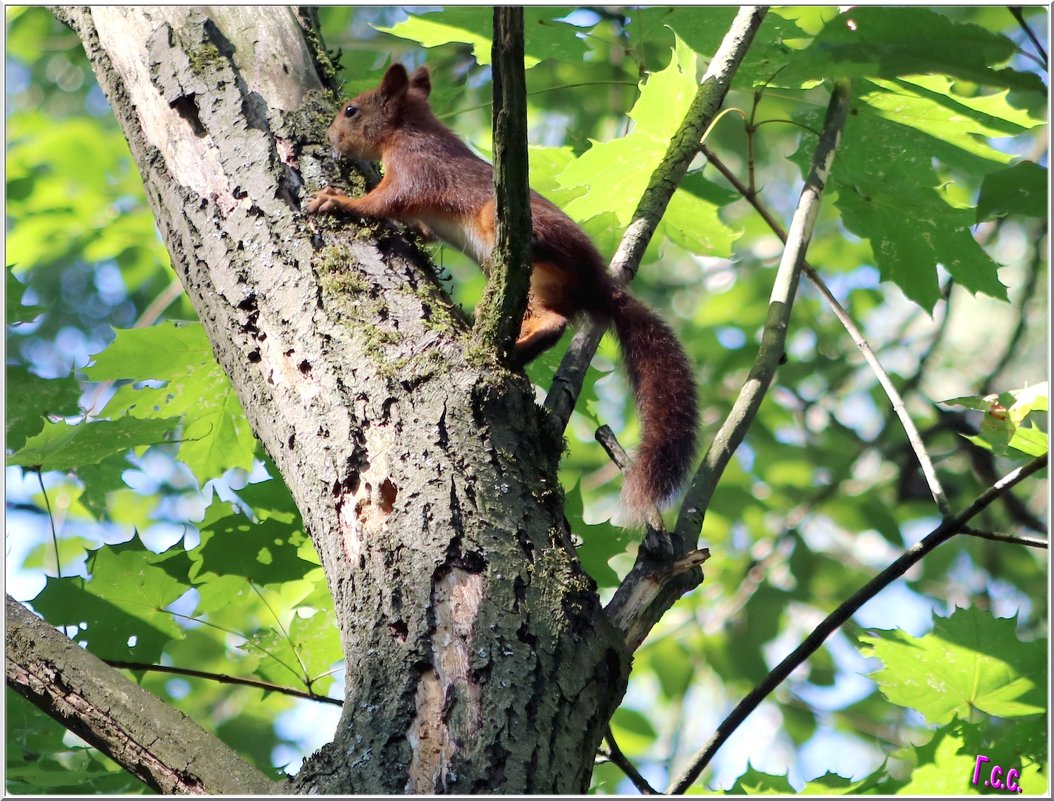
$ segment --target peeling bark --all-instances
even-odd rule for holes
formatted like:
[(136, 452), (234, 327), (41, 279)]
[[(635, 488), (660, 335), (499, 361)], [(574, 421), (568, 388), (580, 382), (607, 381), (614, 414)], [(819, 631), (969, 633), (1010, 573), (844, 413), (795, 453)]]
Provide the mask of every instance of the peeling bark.
[(523, 377), (465, 355), (468, 327), (437, 284), (426, 259), (389, 224), (310, 220), (298, 210), (304, 193), (337, 180), (323, 135), (331, 110), (310, 19), (280, 8), (97, 8), (56, 11), (77, 31), (131, 147), (173, 264), (256, 432), (286, 480), (320, 555), (332, 595), (348, 666), (345, 705), (334, 742), (308, 760), (295, 781), (295, 791), (329, 793), (441, 792), (567, 793), (587, 790), (596, 748), (625, 688), (629, 660), (620, 635), (603, 614), (592, 582), (576, 560), (555, 475), (561, 444), (543, 436), (532, 388)]

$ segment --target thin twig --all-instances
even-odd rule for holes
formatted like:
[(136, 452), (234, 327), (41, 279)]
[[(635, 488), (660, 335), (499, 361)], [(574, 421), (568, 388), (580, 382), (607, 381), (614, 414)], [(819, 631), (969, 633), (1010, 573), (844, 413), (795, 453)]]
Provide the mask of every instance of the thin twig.
[(56, 571), (57, 578), (62, 578), (60, 554), (56, 527), (53, 512), (47, 492), (43, 482), (41, 469), (37, 468), (35, 471), (38, 477), (38, 482), (43, 495), (50, 524), (51, 536), (55, 555)]
[(660, 793), (653, 787), (646, 780), (620, 749), (609, 726), (606, 730), (605, 739), (608, 745), (608, 757), (611, 762), (621, 769), (642, 795), (656, 795)]
[(1003, 542), (1009, 544), (1015, 544), (1042, 549), (1049, 549), (1049, 540), (1036, 538), (1002, 534), (965, 527), (961, 533), (974, 537), (999, 542)]
[[(895, 413), (900, 420), (910, 444), (915, 453), (934, 500), (943, 516), (951, 514), (951, 508), (924, 443), (907, 410), (903, 399), (871, 348), (864, 335), (813, 267), (807, 261), (803, 264), (802, 271), (823, 297), (857, 346), (888, 397)], [(712, 150), (704, 145), (701, 149), (711, 163), (755, 209), (772, 230), (783, 242), (787, 243), (787, 234), (775, 217), (760, 201), (756, 193), (743, 184)]]
[(801, 644), (778, 664), (735, 708), (718, 727), (711, 739), (689, 762), (683, 771), (671, 784), (668, 793), (683, 794), (695, 781), (717, 751), (733, 732), (773, 690), (822, 645), (825, 640), (847, 621), (868, 601), (900, 577), (937, 547), (965, 529), (968, 522), (1022, 480), (1047, 466), (1047, 456), (1043, 455), (1011, 472), (991, 486), (963, 511), (946, 519), (918, 543), (910, 548), (837, 608), (815, 628)]
[[(646, 532), (644, 540), (644, 547), (649, 549), (653, 555), (673, 558), (674, 554), (671, 545), (662, 517), (657, 507), (653, 505), (647, 510), (646, 519)], [(595, 439), (602, 446), (609, 457), (622, 473), (627, 473), (632, 465), (632, 461), (626, 451), (621, 445), (612, 429), (606, 425), (601, 425), (595, 433)]]
[(188, 668), (127, 661), (106, 659), (105, 662), (112, 667), (136, 671), (145, 671), (172, 674), (204, 679), (220, 683), (247, 686), (327, 704), (342, 706), (343, 702), (338, 699), (318, 695), (312, 692), (284, 686), (261, 680), (233, 676)]
[(1024, 32), (1038, 52), (1042, 60), (1041, 62), (1044, 69), (1049, 69), (1048, 55), (1040, 42), (1031, 29), (1024, 18), (1022, 9), (1017, 6), (1008, 6), (1009, 11), (1013, 15)]
[(787, 241), (774, 282), (759, 350), (745, 382), (732, 408), (707, 451), (683, 501), (674, 534), (686, 541), (697, 538), (713, 493), (724, 470), (752, 423), (783, 357), (790, 317), (805, 253), (818, 215), (824, 187), (848, 112), (849, 98), (849, 82), (844, 80), (836, 83), (810, 169), (793, 217)]

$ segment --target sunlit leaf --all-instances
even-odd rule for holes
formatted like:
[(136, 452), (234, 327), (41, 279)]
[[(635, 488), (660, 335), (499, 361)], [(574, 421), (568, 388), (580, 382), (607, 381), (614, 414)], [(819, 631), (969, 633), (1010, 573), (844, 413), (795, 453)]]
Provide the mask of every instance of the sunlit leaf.
[(976, 709), (991, 715), (1004, 718), (1036, 714), (1045, 711), (1046, 675), (1046, 639), (1027, 643), (1019, 640), (1015, 631), (1015, 619), (1000, 619), (976, 609), (958, 609), (950, 618), (937, 618), (932, 633), (918, 639), (898, 630), (876, 632), (874, 636), (861, 638), (868, 645), (862, 653), (882, 660), (884, 667), (873, 676), (890, 702), (915, 709), (936, 725), (946, 723), (956, 715), (966, 718)]

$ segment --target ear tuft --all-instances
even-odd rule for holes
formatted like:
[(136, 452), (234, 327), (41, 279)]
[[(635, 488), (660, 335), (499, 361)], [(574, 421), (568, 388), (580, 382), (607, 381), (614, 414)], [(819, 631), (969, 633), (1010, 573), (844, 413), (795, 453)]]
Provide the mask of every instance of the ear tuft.
[(399, 100), (405, 95), (409, 85), (409, 81), (406, 69), (402, 64), (396, 63), (390, 66), (382, 80), (379, 89), (380, 94), (384, 101)]
[(414, 71), (410, 78), (410, 87), (422, 93), (427, 99), (432, 89), (428, 68), (423, 65)]

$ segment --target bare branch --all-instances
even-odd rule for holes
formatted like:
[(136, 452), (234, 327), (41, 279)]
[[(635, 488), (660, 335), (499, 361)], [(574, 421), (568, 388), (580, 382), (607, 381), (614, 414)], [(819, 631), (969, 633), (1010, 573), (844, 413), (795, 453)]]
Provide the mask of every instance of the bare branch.
[(1010, 12), (1015, 18), (1021, 28), (1037, 51), (1039, 58), (1039, 62), (1045, 71), (1048, 69), (1048, 57), (1046, 52), (1039, 40), (1024, 18), (1023, 12), (1021, 8), (1017, 6), (1008, 6)]
[[(802, 268), (803, 272), (821, 294), (860, 350), (865, 360), (871, 368), (890, 401), (893, 409), (903, 426), (909, 442), (915, 453), (934, 499), (943, 516), (949, 515), (951, 511), (946, 495), (939, 480), (922, 438), (908, 413), (903, 399), (871, 348), (864, 335), (813, 267), (805, 260)], [(713, 165), (755, 209), (781, 241), (787, 243), (787, 233), (769, 210), (760, 202), (757, 193), (742, 183), (734, 173), (704, 144), (701, 149)]]
[(253, 795), (283, 793), (285, 785), (271, 780), (213, 735), (70, 640), (8, 595), (6, 602), (6, 677), (9, 686), (151, 787), (160, 793)]
[[(609, 273), (625, 283), (632, 278), (672, 196), (697, 151), (700, 139), (712, 122), (725, 98), (732, 79), (768, 8), (743, 6), (738, 13), (710, 63), (691, 106), (660, 164), (654, 172), (609, 267)], [(573, 339), (556, 374), (545, 402), (545, 408), (552, 413), (550, 424), (559, 432), (564, 430), (581, 389), (585, 374), (602, 336), (603, 328), (591, 323), (582, 326)]]
[(999, 542), (1003, 542), (1009, 544), (1015, 544), (1042, 549), (1049, 549), (1049, 540), (1030, 537), (1022, 537), (1014, 535), (998, 534), (1000, 533), (979, 530), (972, 528), (964, 528), (961, 533), (974, 537)]
[(1044, 468), (1048, 457), (1044, 455), (1011, 472), (997, 482), (960, 513), (945, 519), (940, 525), (908, 550), (843, 603), (818, 625), (799, 646), (786, 657), (745, 697), (719, 726), (710, 740), (689, 762), (682, 772), (671, 784), (668, 793), (683, 794), (695, 781), (717, 751), (733, 732), (775, 688), (822, 645), (825, 640), (872, 598), (900, 577), (937, 547), (965, 529), (968, 522), (1022, 480)]
[[(617, 628), (624, 633), (627, 651), (636, 651), (653, 624), (679, 597), (699, 584), (703, 577), (695, 570), (711, 556), (708, 549), (686, 551), (684, 543), (667, 532), (658, 510), (653, 508), (647, 522), (646, 532), (633, 568), (621, 583), (604, 611)], [(610, 428), (604, 424), (596, 431), (596, 438), (616, 465), (624, 472), (629, 469), (631, 461)]]
[(759, 351), (745, 383), (730, 413), (716, 435), (685, 497), (675, 531), (683, 540), (696, 539), (717, 482), (752, 422), (784, 354), (784, 346), (797, 285), (805, 254), (819, 209), (823, 191), (848, 112), (849, 86), (848, 81), (838, 81), (829, 104), (823, 130), (791, 224), (786, 246), (775, 279)]
[(660, 794), (640, 773), (620, 749), (609, 726), (606, 731), (605, 740), (608, 746), (608, 757), (611, 762), (621, 769), (642, 795), (656, 795)]
[(531, 217), (528, 170), (525, 75), (524, 77), (523, 7), (494, 7), (494, 28), (492, 49), (494, 106), (493, 115), (495, 211), (495, 242), (488, 274), (487, 288), (477, 310), (476, 337), (489, 349), (493, 349), (506, 364), (510, 361), (527, 304), (531, 247)]
[[(646, 532), (644, 540), (644, 547), (649, 549), (654, 555), (665, 555), (669, 558), (673, 557), (668, 535), (659, 509), (653, 505), (648, 511), (646, 519)], [(628, 472), (633, 462), (618, 440), (612, 429), (606, 425), (601, 425), (595, 433), (595, 439), (602, 446), (609, 457), (623, 473)]]

